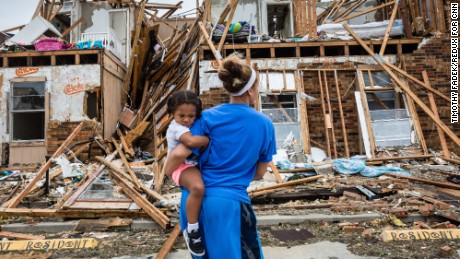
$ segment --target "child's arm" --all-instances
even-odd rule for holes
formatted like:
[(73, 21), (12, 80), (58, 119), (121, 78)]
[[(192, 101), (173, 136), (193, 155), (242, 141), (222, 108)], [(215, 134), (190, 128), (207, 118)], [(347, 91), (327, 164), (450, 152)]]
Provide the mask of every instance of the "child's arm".
[(192, 148), (196, 148), (200, 147), (205, 146), (209, 143), (209, 138), (205, 136), (192, 135), (190, 132), (184, 132), (179, 138), (179, 140), (180, 142), (188, 147)]
[(259, 179), (263, 178), (263, 177), (267, 171), (269, 163), (270, 162), (258, 162), (257, 164), (256, 171), (254, 177), (254, 179)]
[(192, 151), (182, 144), (180, 144), (175, 148), (173, 149), (171, 153), (167, 155), (166, 161), (163, 167), (163, 171), (167, 176), (171, 177), (172, 174), (174, 170), (180, 166), (183, 162), (192, 152)]

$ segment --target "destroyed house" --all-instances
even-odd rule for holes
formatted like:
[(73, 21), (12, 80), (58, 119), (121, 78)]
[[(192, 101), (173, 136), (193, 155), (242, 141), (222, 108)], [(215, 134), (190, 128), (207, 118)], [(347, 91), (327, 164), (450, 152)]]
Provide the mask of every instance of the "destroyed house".
[(127, 100), (127, 92), (122, 90), (131, 48), (130, 38), (134, 23), (134, 7), (130, 5), (112, 4), (108, 2), (64, 1), (46, 1), (43, 5), (39, 5), (33, 19), (12, 37), (4, 41), (0, 55), (0, 75), (1, 89), (0, 100), (1, 120), (0, 133), (1, 153), (0, 160), (2, 165), (44, 162), (46, 155), (55, 151), (73, 128), (81, 122), (85, 120), (85, 127), (76, 142), (86, 141), (97, 136), (108, 138), (114, 131), (120, 114)]
[[(183, 2), (176, 5), (124, 0), (92, 1), (74, 1), (77, 10), (61, 17), (69, 1), (50, 9), (41, 8), (41, 17), (22, 28), (40, 27), (47, 37), (73, 38), (84, 48), (84, 33), (116, 33), (122, 45), (122, 55), (105, 39), (97, 39), (102, 48), (36, 51), (24, 45), (8, 45), (8, 52), (0, 54), (0, 76), (3, 82), (0, 94), (1, 123), (0, 134), (4, 163), (26, 163), (36, 154), (38, 162), (47, 154), (53, 154), (50, 160), (25, 173), (14, 170), (1, 178), (4, 196), (0, 216), (54, 217), (75, 219), (121, 217), (126, 219), (85, 222), (91, 224), (127, 226), (132, 218), (149, 217), (165, 230), (175, 224), (157, 257), (164, 259), (181, 232), (177, 219), (178, 189), (161, 171), (167, 154), (166, 130), (172, 118), (166, 110), (167, 98), (180, 89), (198, 92), (205, 109), (228, 102), (228, 95), (221, 86), (216, 73), (222, 58), (237, 52), (259, 72), (259, 93), (254, 108), (267, 115), (275, 126), (278, 153), (263, 180), (252, 182), (247, 192), (256, 210), (296, 210), (295, 219), (310, 213), (308, 209), (324, 208), (331, 212), (383, 212), (382, 221), (394, 222), (414, 211), (431, 223), (434, 214), (457, 225), (442, 223), (442, 227), (457, 228), (458, 212), (448, 214), (459, 207), (458, 164), (460, 125), (450, 122), (450, 2), (440, 0), (408, 1), (341, 0), (320, 2), (313, 0), (206, 0), (194, 10), (196, 17), (184, 19), (181, 15), (174, 15)], [(362, 170), (385, 170), (383, 176), (346, 173), (336, 164), (358, 162)], [(445, 172), (456, 184), (445, 183), (448, 179), (434, 171), (439, 161), (457, 165), (443, 167), (456, 172)], [(92, 156), (88, 138), (96, 138), (105, 156)], [(343, 231), (364, 232), (358, 223), (342, 223)], [(83, 151), (77, 169), (68, 166), (73, 155)], [(128, 28), (125, 38), (119, 28), (126, 18)], [(318, 231), (330, 229), (329, 224), (322, 224)], [(407, 176), (406, 168), (419, 177)], [(379, 166), (391, 160), (391, 167)], [(95, 20), (101, 21), (102, 27), (95, 26)], [(21, 177), (31, 180), (25, 185)], [(109, 17), (122, 13), (116, 20)], [(157, 10), (167, 10), (161, 16)], [(59, 17), (59, 27), (53, 17)]]
[[(260, 96), (256, 108), (270, 117), (275, 125), (278, 149), (287, 149), (294, 162), (305, 162), (305, 158), (299, 159), (299, 153), (311, 154), (311, 148), (321, 148), (329, 158), (349, 157), (355, 155), (364, 155), (370, 159), (385, 155), (427, 155), (431, 149), (442, 150), (449, 157), (451, 151), (458, 151), (460, 130), (459, 125), (450, 122), (450, 62), (449, 11), (445, 9), (450, 5), (440, 1), (423, 1), (410, 5), (403, 1), (300, 1), (296, 0), (280, 1), (263, 0), (259, 1), (242, 0), (238, 1), (210, 1), (207, 29), (210, 41), (201, 45), (198, 51), (199, 61), (199, 91), (205, 106), (211, 107), (228, 100), (217, 76), (218, 58), (237, 52), (260, 72)], [(250, 29), (231, 32), (237, 22)]]

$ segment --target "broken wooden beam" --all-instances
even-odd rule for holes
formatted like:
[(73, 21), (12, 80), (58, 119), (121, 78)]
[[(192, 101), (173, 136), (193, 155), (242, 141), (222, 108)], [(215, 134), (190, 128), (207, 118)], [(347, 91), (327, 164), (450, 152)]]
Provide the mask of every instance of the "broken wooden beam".
[(8, 208), (13, 208), (17, 206), (20, 202), (29, 192), (34, 186), (42, 177), (45, 173), (51, 166), (52, 162), (53, 159), (57, 157), (64, 152), (68, 145), (70, 144), (80, 131), (82, 129), (84, 122), (81, 122), (74, 130), (69, 136), (60, 146), (47, 162), (43, 165), (37, 174), (29, 183), (18, 195), (13, 198), (8, 206)]
[(259, 188), (252, 190), (248, 193), (251, 198), (255, 197), (276, 191), (276, 189), (284, 188), (287, 187), (295, 185), (299, 185), (305, 183), (314, 181), (323, 177), (322, 175), (319, 175), (315, 176), (302, 179), (291, 181), (285, 183), (277, 184), (270, 186)]
[(371, 162), (384, 161), (388, 161), (395, 160), (393, 161), (409, 159), (410, 160), (424, 159), (428, 159), (434, 157), (434, 155), (426, 154), (428, 155), (420, 155), (406, 156), (388, 157), (384, 157), (376, 158), (366, 159), (366, 162)]
[(460, 185), (447, 183), (437, 181), (421, 178), (405, 176), (392, 174), (384, 174), (390, 176), (397, 178), (406, 179), (412, 181), (420, 182), (429, 184), (440, 187), (458, 190), (460, 190)]
[[(114, 165), (114, 164), (107, 160), (102, 157), (97, 156), (96, 159), (97, 160), (102, 163), (114, 172), (123, 177), (128, 181), (132, 181), (132, 180), (129, 176), (129, 175), (124, 172), (119, 168)], [(166, 199), (153, 190), (141, 183), (140, 182), (140, 187), (139, 191), (142, 190), (152, 198), (156, 200), (164, 200)]]
[(131, 177), (132, 182), (139, 188), (141, 187), (139, 181), (134, 172), (131, 168), (127, 160), (118, 143), (114, 138), (112, 138), (112, 142), (114, 145), (117, 151), (119, 156), (123, 162), (124, 165), (126, 169)]
[(162, 247), (155, 258), (156, 259), (165, 259), (171, 250), (176, 240), (181, 233), (181, 228), (179, 222), (173, 229), (172, 231), (164, 243)]
[(0, 237), (3, 238), (13, 239), (26, 240), (44, 240), (46, 237), (42, 235), (34, 235), (19, 233), (12, 232), (6, 231), (0, 231)]
[(428, 108), (424, 102), (409, 88), (403, 84), (400, 80), (391, 70), (391, 69), (386, 65), (390, 63), (384, 61), (382, 58), (374, 53), (359, 36), (355, 34), (347, 24), (342, 25), (357, 41), (366, 51), (390, 76), (403, 91), (412, 98), (437, 125), (451, 138), (456, 145), (460, 147), (460, 138), (435, 115), (433, 113), (430, 108)]
[(5, 217), (29, 217), (38, 218), (42, 217), (51, 218), (67, 218), (71, 219), (92, 218), (124, 217), (139, 218), (148, 216), (144, 211), (140, 210), (132, 210), (110, 209), (91, 210), (85, 209), (41, 209), (19, 208), (0, 208), (0, 216)]
[(151, 204), (148, 200), (139, 193), (132, 187), (122, 178), (118, 174), (114, 173), (115, 174), (111, 174), (111, 178), (114, 183), (121, 187), (124, 193), (132, 199), (133, 199), (136, 204), (140, 207), (154, 220), (164, 229), (168, 227), (170, 223), (169, 218), (165, 215), (157, 208)]

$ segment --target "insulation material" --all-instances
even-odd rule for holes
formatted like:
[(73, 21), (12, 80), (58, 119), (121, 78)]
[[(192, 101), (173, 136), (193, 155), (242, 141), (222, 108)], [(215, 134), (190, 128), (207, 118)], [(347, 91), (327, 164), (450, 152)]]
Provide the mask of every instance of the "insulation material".
[[(267, 90), (281, 90), (285, 89), (290, 90), (295, 90), (295, 82), (294, 73), (292, 72), (286, 72), (285, 75), (285, 80), (282, 72), (269, 72), (268, 75), (268, 81), (267, 78), (267, 73), (263, 72), (259, 74), (260, 83), (259, 86), (259, 90), (262, 91), (266, 89)], [(286, 88), (284, 88), (285, 83), (286, 84)]]
[[(384, 37), (387, 28), (389, 24), (389, 20), (378, 22), (373, 22), (360, 25), (349, 25), (352, 30), (362, 39), (377, 38)], [(344, 40), (351, 40), (354, 38), (343, 28), (342, 24), (324, 24), (317, 27), (317, 31), (320, 35), (320, 39), (323, 40), (337, 39)], [(402, 20), (394, 20), (392, 28), (390, 32), (390, 36), (397, 36), (404, 35), (404, 31)]]

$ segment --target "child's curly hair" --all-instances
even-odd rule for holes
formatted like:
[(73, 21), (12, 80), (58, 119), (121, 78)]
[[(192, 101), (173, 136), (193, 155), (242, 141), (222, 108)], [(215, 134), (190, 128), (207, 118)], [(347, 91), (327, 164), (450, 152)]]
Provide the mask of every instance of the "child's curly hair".
[(168, 100), (167, 105), (167, 110), (169, 114), (173, 114), (176, 109), (179, 105), (186, 104), (190, 104), (195, 105), (196, 109), (196, 118), (199, 118), (201, 114), (202, 108), (202, 102), (194, 92), (186, 90), (182, 90), (172, 94)]

